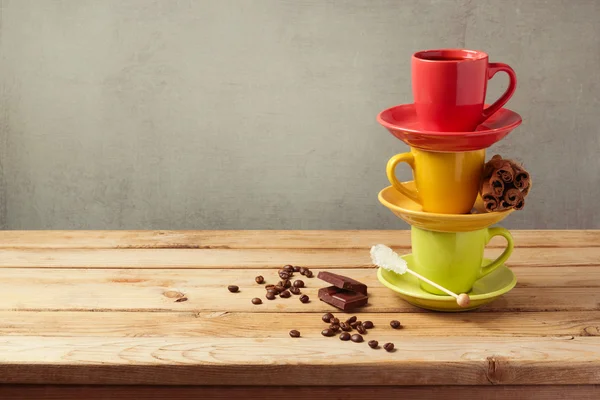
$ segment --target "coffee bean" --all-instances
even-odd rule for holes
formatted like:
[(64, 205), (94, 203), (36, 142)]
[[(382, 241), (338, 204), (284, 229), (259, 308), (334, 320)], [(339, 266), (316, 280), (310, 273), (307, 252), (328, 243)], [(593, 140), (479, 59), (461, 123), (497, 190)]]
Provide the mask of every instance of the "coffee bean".
[(276, 296), (275, 294), (271, 292), (267, 292), (265, 296), (268, 300), (273, 300), (277, 297)]
[(339, 337), (341, 341), (346, 341), (350, 340), (351, 336), (349, 333), (345, 332), (342, 332)]
[(361, 325), (361, 321), (355, 321), (351, 323), (350, 324), (351, 327), (356, 329), (356, 328), (360, 323)]
[(305, 275), (307, 270), (305, 267), (300, 267), (299, 271), (301, 275)]
[(383, 344), (385, 345), (383, 346), (386, 351), (390, 352), (394, 350), (394, 344), (392, 343), (385, 343), (387, 344)]
[(322, 318), (323, 322), (330, 323), (330, 320), (334, 318), (333, 314), (331, 313), (327, 313), (322, 316)]
[(365, 329), (371, 329), (375, 326), (374, 325), (372, 321), (366, 321), (361, 324), (363, 325)]
[(289, 279), (290, 278), (290, 274), (287, 271), (283, 270), (279, 270), (279, 277), (283, 280)]
[(264, 282), (264, 277), (262, 276), (259, 276), (255, 277), (255, 282), (259, 284), (265, 283)]
[(303, 303), (308, 303), (309, 301), (309, 296), (307, 295), (304, 295), (300, 296), (299, 300)]
[(342, 322), (340, 323), (340, 327), (343, 331), (347, 332), (352, 330), (352, 327), (348, 324), (344, 322)]
[(328, 328), (329, 329), (324, 329), (321, 333), (322, 335), (327, 337), (334, 336), (335, 334), (332, 330)]
[(304, 286), (304, 282), (301, 280), (296, 280), (295, 282), (294, 280), (293, 286), (299, 288), (303, 288)]
[(340, 324), (340, 320), (338, 318), (334, 318), (330, 320), (330, 323), (334, 324), (338, 324), (338, 325)]
[(292, 273), (294, 272), (294, 269), (292, 265), (287, 265), (283, 267), (283, 271), (284, 270), (291, 274)]
[(351, 336), (351, 340), (356, 343), (363, 342), (364, 339), (363, 338), (360, 334), (355, 334)]
[(289, 333), (290, 336), (294, 338), (296, 338), (300, 337), (300, 332), (296, 330), (291, 330)]
[(378, 346), (378, 341), (374, 340), (372, 340), (368, 342), (369, 347), (373, 348), (371, 349), (376, 349)]
[(360, 324), (356, 326), (356, 329), (358, 333), (362, 334), (366, 334), (367, 332), (366, 328), (361, 324)]
[(267, 294), (269, 294), (269, 293), (274, 295), (274, 296), (278, 294), (279, 293), (276, 288), (272, 287), (274, 288), (271, 288), (267, 289)]
[(395, 329), (399, 329), (401, 327), (401, 323), (400, 322), (396, 320), (392, 320), (390, 323), (390, 326)]
[(287, 298), (291, 297), (291, 293), (287, 290), (286, 290), (281, 293), (280, 292), (280, 297), (283, 298)]
[(269, 284), (265, 286), (265, 289), (268, 290), (276, 287), (274, 286), (276, 285), (270, 284)]
[(228, 288), (229, 291), (233, 293), (238, 292), (239, 288), (238, 286), (234, 285), (229, 285)]
[(298, 266), (294, 266), (293, 269), (294, 272), (300, 272), (301, 267)]
[(330, 327), (333, 331), (337, 333), (340, 329), (340, 325), (335, 324), (331, 324)]
[(291, 287), (292, 286), (290, 281), (286, 279), (279, 282), (278, 285), (283, 287), (286, 288), (286, 289)]
[(292, 294), (297, 295), (301, 294), (301, 290), (299, 288), (295, 287), (292, 287), (289, 289)]
[(314, 276), (312, 271), (308, 270), (305, 272), (305, 276), (309, 278), (312, 278)]
[(275, 286), (275, 291), (276, 289), (277, 293), (280, 293), (284, 291), (286, 289), (282, 286), (280, 285), (276, 285), (278, 286)]
[(256, 305), (262, 304), (262, 300), (259, 298), (253, 298), (252, 301), (253, 304)]
[(357, 317), (355, 316), (354, 316), (350, 317), (350, 318), (346, 320), (346, 323), (350, 324), (356, 321), (357, 319)]

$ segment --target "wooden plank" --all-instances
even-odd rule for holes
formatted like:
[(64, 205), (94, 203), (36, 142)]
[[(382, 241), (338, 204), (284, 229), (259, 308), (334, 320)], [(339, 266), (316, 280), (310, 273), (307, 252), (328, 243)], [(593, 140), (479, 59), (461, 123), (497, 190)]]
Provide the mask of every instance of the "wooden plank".
[[(290, 330), (295, 329), (300, 331), (304, 337), (320, 338), (320, 331), (327, 326), (321, 319), (321, 313), (284, 313), (192, 312), (104, 312), (100, 313), (86, 312), (7, 312), (0, 312), (0, 336), (52, 336), (61, 337), (84, 336), (121, 337), (185, 337), (208, 338), (216, 337), (229, 338), (288, 338)], [(531, 312), (525, 316), (521, 313), (468, 313), (464, 314), (442, 313), (407, 313), (402, 315), (360, 312), (356, 314), (362, 321), (372, 321), (376, 326), (367, 332), (365, 338), (378, 340), (379, 333), (393, 335), (396, 342), (412, 336), (448, 337), (455, 336), (462, 337), (467, 331), (469, 336), (486, 337), (497, 337), (590, 336), (600, 336), (600, 311), (564, 312)], [(403, 329), (392, 331), (389, 325), (391, 318), (402, 321)], [(334, 313), (344, 318), (343, 313)]]
[(593, 400), (600, 398), (600, 385), (584, 385), (504, 386), (417, 386), (395, 387), (359, 386), (349, 387), (323, 386), (319, 387), (287, 386), (260, 387), (250, 386), (233, 387), (221, 386), (127, 386), (55, 385), (2, 385), (0, 389), (0, 397), (4, 400), (21, 400), (25, 399), (44, 400), (131, 400), (132, 398), (140, 400), (174, 400), (207, 399), (224, 400), (241, 398), (248, 399), (283, 398), (314, 399), (400, 399), (404, 398), (412, 400), (442, 398), (446, 400), (503, 400), (507, 398), (514, 400), (564, 400), (568, 399)]
[[(236, 338), (213, 338), (209, 341), (187, 338), (21, 337), (0, 338), (0, 383), (55, 384), (91, 384), (258, 385), (270, 384), (283, 385), (405, 385), (576, 384), (600, 384), (600, 337), (550, 338), (513, 338), (509, 341), (500, 341), (496, 338), (462, 337), (462, 343), (454, 338), (430, 338), (408, 337), (397, 343), (394, 353), (371, 349), (364, 343), (342, 342), (336, 338), (260, 339)], [(381, 335), (382, 342), (394, 339), (394, 335)]]
[[(55, 268), (176, 268), (180, 269), (221, 268), (235, 269), (250, 268), (281, 268), (285, 263), (313, 268), (357, 268), (372, 267), (369, 251), (360, 249), (201, 249), (52, 249), (35, 250), (31, 249), (11, 250), (11, 249), (0, 250), (0, 268), (50, 267)], [(600, 266), (600, 246), (586, 248), (516, 248), (506, 264), (515, 267), (524, 266)], [(485, 257), (494, 258), (500, 255), (502, 249), (492, 248), (485, 251)], [(398, 254), (406, 254), (411, 251), (405, 249), (399, 249)]]
[[(0, 269), (0, 310), (43, 311), (59, 310), (66, 311), (173, 311), (288, 312), (326, 312), (335, 308), (318, 300), (317, 290), (327, 284), (317, 278), (304, 279), (307, 287), (301, 290), (312, 299), (308, 304), (301, 304), (296, 296), (286, 299), (266, 300), (264, 288), (254, 282), (254, 277), (265, 270), (172, 270), (28, 269)], [(585, 283), (578, 280), (563, 280), (558, 270), (554, 275), (545, 275), (546, 288), (535, 287), (537, 276), (531, 267), (527, 276), (520, 277), (526, 287), (518, 287), (481, 309), (483, 311), (583, 311), (600, 309), (600, 290), (596, 287), (552, 287), (552, 281), (559, 285), (571, 282), (576, 284)], [(369, 304), (360, 311), (367, 312), (424, 312), (419, 308), (411, 306), (394, 293), (376, 281), (375, 270), (356, 269), (346, 271), (369, 284)], [(226, 288), (230, 284), (240, 285), (239, 293), (229, 293)], [(250, 303), (253, 297), (263, 298), (263, 304), (257, 306)], [(177, 293), (185, 295), (188, 300), (183, 302), (175, 302)], [(275, 281), (272, 274), (263, 274), (269, 283)], [(583, 267), (595, 272), (596, 277), (598, 268)], [(542, 272), (548, 269), (537, 268)]]
[[(367, 249), (374, 244), (383, 243), (396, 248), (410, 248), (410, 230), (288, 230), (267, 230), (263, 231), (251, 230), (244, 231), (224, 230), (184, 231), (154, 230), (82, 231), (0, 231), (0, 248), (44, 248), (48, 249), (57, 248), (107, 249), (112, 248), (206, 248), (255, 249), (259, 248), (282, 249), (330, 248)], [(511, 230), (517, 247), (541, 247), (545, 248), (560, 247), (600, 247), (600, 230)], [(504, 247), (503, 239), (495, 238), (489, 246)]]

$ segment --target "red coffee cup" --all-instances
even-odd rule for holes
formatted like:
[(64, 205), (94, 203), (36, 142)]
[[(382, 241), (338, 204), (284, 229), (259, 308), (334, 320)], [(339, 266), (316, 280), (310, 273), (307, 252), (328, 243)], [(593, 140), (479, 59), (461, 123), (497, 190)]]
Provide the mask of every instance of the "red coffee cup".
[[(502, 63), (489, 63), (487, 54), (479, 51), (460, 49), (440, 49), (420, 51), (412, 55), (412, 87), (416, 112), (422, 129), (427, 131), (448, 132), (457, 132), (474, 131), (476, 127), (501, 108), (512, 96), (516, 88), (516, 74), (510, 66)], [(492, 105), (484, 109), (484, 105), (487, 88), (487, 82), (499, 71), (505, 71), (509, 76), (510, 81), (506, 92)]]

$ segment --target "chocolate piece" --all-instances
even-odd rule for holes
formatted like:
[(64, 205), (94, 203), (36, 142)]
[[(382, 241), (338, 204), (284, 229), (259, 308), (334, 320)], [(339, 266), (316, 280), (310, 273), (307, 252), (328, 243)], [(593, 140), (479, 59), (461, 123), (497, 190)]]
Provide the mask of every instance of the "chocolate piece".
[(320, 271), (317, 277), (322, 280), (327, 282), (338, 288), (360, 293), (367, 296), (367, 286), (364, 284), (348, 277), (340, 275), (325, 271)]
[(368, 300), (368, 296), (358, 293), (345, 290), (332, 286), (329, 287), (321, 288), (318, 293), (319, 299), (324, 302), (342, 310), (347, 310), (352, 309), (366, 305)]

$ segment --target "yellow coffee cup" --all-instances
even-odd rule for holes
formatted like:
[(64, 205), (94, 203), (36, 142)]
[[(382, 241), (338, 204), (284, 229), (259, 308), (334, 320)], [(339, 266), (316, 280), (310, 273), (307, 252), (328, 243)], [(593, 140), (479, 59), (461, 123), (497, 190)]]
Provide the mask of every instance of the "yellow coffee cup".
[[(472, 209), (477, 197), (483, 172), (485, 160), (485, 149), (466, 152), (452, 152), (446, 153), (426, 151), (414, 148), (409, 152), (395, 155), (388, 161), (386, 170), (388, 179), (395, 189), (422, 206), (423, 211), (432, 213), (451, 214), (468, 214)], [(395, 173), (396, 166), (402, 162), (407, 163), (412, 169), (416, 190), (410, 189), (397, 179)]]
[[(416, 272), (436, 283), (455, 293), (468, 293), (477, 280), (492, 272), (506, 261), (512, 253), (514, 247), (513, 238), (509, 231), (501, 227), (493, 227), (467, 232), (450, 233), (429, 231), (411, 226), (411, 245), (414, 264), (411, 268)], [(486, 265), (482, 266), (485, 247), (494, 236), (503, 236), (507, 242), (507, 246), (499, 257)], [(420, 281), (421, 288), (433, 294), (446, 295), (446, 293), (423, 281)]]

